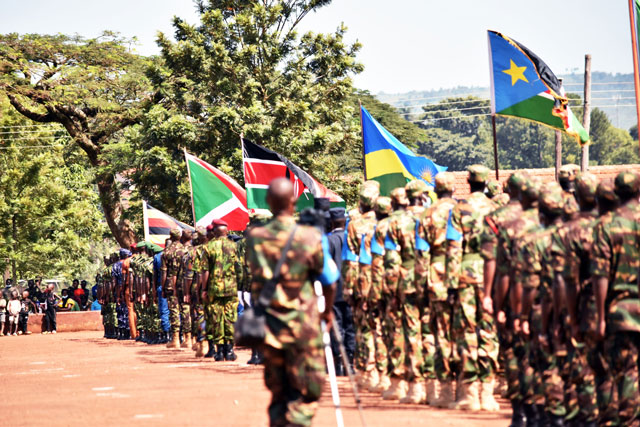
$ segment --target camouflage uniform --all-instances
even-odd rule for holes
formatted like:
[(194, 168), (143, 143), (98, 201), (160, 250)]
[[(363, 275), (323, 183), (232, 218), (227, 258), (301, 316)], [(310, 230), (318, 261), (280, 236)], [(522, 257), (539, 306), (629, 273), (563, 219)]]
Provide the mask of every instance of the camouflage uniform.
[[(622, 172), (615, 178), (615, 194), (635, 194), (630, 200), (614, 211), (612, 215), (601, 220), (594, 231), (592, 274), (596, 285), (602, 278), (607, 280), (606, 298), (604, 298), (606, 330), (605, 338), (601, 345), (601, 352), (608, 367), (603, 378), (598, 378), (602, 383), (599, 387), (609, 391), (602, 396), (604, 403), (599, 407), (605, 410), (599, 414), (599, 423), (610, 425), (629, 425), (638, 423), (640, 400), (638, 389), (638, 348), (640, 328), (640, 321), (638, 291), (638, 278), (640, 267), (640, 207), (637, 200), (640, 183), (638, 176), (630, 172)], [(596, 289), (596, 302), (601, 303)]]
[(509, 203), (510, 199), (508, 194), (503, 192), (503, 188), (499, 181), (495, 180), (489, 180), (487, 183), (487, 189), (486, 194), (496, 206), (498, 208), (503, 206)]
[(238, 299), (237, 293), (238, 289), (238, 283), (242, 283), (243, 277), (243, 269), (234, 243), (225, 237), (212, 240), (205, 245), (204, 254), (200, 268), (202, 272), (209, 272), (209, 278), (206, 289), (208, 298), (207, 302), (211, 305), (212, 322), (211, 327), (207, 321), (207, 339), (218, 345), (233, 343), (234, 325), (237, 319)]
[[(180, 261), (184, 252), (184, 246), (178, 241), (172, 241), (165, 248), (162, 255), (162, 264), (161, 269), (162, 273), (166, 274), (166, 279), (162, 286), (164, 296), (167, 300), (169, 310), (170, 330), (172, 335), (180, 334), (180, 306), (178, 298), (177, 285), (177, 279), (180, 268)], [(178, 239), (180, 230), (172, 230), (172, 238)]]
[[(271, 425), (277, 426), (293, 424), (306, 426), (310, 425), (318, 405), (324, 383), (325, 362), (323, 352), (317, 299), (312, 281), (314, 276), (322, 272), (324, 259), (320, 233), (315, 227), (299, 226), (280, 273), (280, 278), (270, 304), (266, 309), (266, 333), (264, 349), (265, 383), (272, 395), (268, 411)], [(257, 300), (264, 282), (271, 278), (276, 264), (295, 224), (294, 218), (281, 214), (262, 227), (254, 227), (248, 232), (247, 257), (251, 278), (251, 289), (253, 301)]]
[[(202, 289), (199, 288), (202, 281), (202, 275), (203, 271), (202, 267), (206, 253), (206, 245), (201, 243), (195, 246), (195, 250), (192, 265), (193, 279), (191, 287), (192, 325), (192, 333), (198, 343), (206, 340), (206, 324), (204, 307), (206, 302), (202, 300)], [(196, 231), (200, 242), (203, 242), (206, 237), (206, 230), (202, 227), (198, 227)]]

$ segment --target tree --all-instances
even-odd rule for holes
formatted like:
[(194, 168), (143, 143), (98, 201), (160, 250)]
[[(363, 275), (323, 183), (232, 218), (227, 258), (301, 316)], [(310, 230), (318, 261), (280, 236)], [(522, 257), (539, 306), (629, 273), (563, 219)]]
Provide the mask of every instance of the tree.
[(591, 163), (603, 165), (604, 164), (618, 164), (639, 163), (640, 159), (638, 153), (637, 140), (634, 140), (629, 133), (613, 126), (604, 112), (598, 108), (594, 108), (591, 113), (591, 119), (590, 134), (592, 142), (590, 148), (590, 157)]
[(133, 42), (119, 37), (113, 33), (106, 32), (101, 37), (90, 39), (77, 36), (31, 34), (27, 35), (10, 34), (0, 36), (0, 92), (5, 94), (14, 109), (30, 120), (40, 123), (60, 123), (82, 151), (96, 172), (95, 179), (106, 221), (113, 235), (120, 245), (127, 246), (135, 242), (135, 233), (132, 225), (125, 216), (120, 186), (115, 175), (105, 172), (106, 162), (102, 155), (109, 143), (128, 127), (140, 122), (151, 101), (150, 87), (144, 73), (149, 65), (148, 60), (131, 53), (127, 45)]

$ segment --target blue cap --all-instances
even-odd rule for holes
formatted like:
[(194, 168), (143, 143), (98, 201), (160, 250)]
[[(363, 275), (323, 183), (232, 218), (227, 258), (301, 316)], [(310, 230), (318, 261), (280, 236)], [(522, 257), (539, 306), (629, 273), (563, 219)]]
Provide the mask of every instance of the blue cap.
[(330, 208), (329, 212), (331, 220), (335, 220), (344, 219), (345, 217), (345, 212), (346, 214), (345, 208), (340, 207)]

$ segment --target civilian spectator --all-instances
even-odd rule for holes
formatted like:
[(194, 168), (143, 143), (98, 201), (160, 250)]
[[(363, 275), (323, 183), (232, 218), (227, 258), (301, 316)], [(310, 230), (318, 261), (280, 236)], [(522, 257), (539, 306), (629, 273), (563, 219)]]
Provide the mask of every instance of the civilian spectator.
[(98, 300), (99, 299), (94, 299), (92, 303), (91, 302), (90, 310), (93, 311), (101, 311), (102, 306)]
[(81, 299), (81, 309), (84, 310), (88, 310), (89, 308), (89, 289), (87, 289), (87, 285), (88, 285), (86, 280), (81, 280), (80, 285), (81, 289), (83, 292)]
[(59, 311), (63, 312), (72, 311), (79, 311), (80, 309), (78, 304), (70, 295), (68, 290), (64, 289), (62, 292), (62, 297), (57, 305)]
[(54, 335), (56, 332), (56, 307), (57, 303), (60, 298), (54, 293), (54, 284), (49, 284), (46, 289), (44, 295), (45, 303), (44, 301), (45, 307), (44, 311), (45, 315), (45, 318), (43, 334), (53, 333)]
[(98, 285), (102, 282), (102, 278), (100, 274), (97, 274), (96, 277), (96, 284), (91, 288), (91, 292), (92, 300), (97, 300), (98, 298), (98, 294), (97, 296), (98, 290)]
[(84, 293), (84, 289), (80, 288), (80, 284), (79, 279), (74, 279), (72, 284), (70, 297), (74, 299), (78, 304), (80, 306), (82, 306), (82, 298)]
[(7, 301), (7, 303), (10, 301), (13, 288), (13, 283), (12, 279), (6, 279), (5, 286), (5, 287), (2, 291), (3, 298)]
[(17, 335), (18, 324), (19, 320), (19, 316), (21, 308), (21, 304), (19, 298), (17, 290), (12, 291), (11, 299), (7, 305), (8, 316), (9, 322), (9, 330), (7, 335)]
[(35, 313), (37, 309), (36, 306), (29, 296), (30, 295), (28, 291), (23, 291), (22, 296), (21, 305), (21, 309), (19, 315), (18, 335), (29, 335), (32, 333), (27, 330), (29, 314), (30, 312)]
[(4, 297), (4, 293), (0, 293), (0, 336), (4, 336), (4, 332), (7, 314), (7, 301)]

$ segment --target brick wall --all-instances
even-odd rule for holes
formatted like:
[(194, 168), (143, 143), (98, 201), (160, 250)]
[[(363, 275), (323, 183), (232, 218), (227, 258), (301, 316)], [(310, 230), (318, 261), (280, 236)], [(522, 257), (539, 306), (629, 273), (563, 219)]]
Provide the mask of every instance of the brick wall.
[[(620, 171), (629, 170), (640, 174), (640, 164), (632, 164), (631, 165), (591, 166), (588, 171), (596, 175), (599, 179), (614, 178)], [(469, 186), (466, 179), (468, 175), (466, 171), (452, 172), (455, 177), (456, 184), (454, 196), (457, 198), (466, 197), (469, 193)], [(544, 168), (540, 169), (523, 169), (530, 174), (538, 177), (544, 182), (548, 182), (555, 179), (555, 168)], [(501, 184), (508, 179), (513, 170), (499, 170)], [(495, 179), (495, 171), (491, 171), (490, 177)]]

